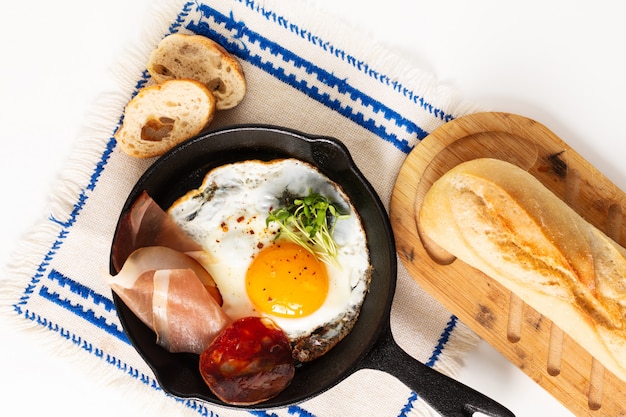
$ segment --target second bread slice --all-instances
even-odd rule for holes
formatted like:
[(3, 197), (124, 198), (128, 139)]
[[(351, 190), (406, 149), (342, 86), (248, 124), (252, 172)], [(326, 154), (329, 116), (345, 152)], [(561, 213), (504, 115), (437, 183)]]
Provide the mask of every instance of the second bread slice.
[(164, 38), (150, 56), (147, 68), (152, 78), (158, 83), (172, 79), (188, 78), (196, 80), (206, 85), (216, 98), (216, 108), (219, 110), (232, 108), (241, 102), (246, 92), (246, 81), (241, 66), (237, 60), (220, 45), (210, 39), (200, 35), (173, 34)]

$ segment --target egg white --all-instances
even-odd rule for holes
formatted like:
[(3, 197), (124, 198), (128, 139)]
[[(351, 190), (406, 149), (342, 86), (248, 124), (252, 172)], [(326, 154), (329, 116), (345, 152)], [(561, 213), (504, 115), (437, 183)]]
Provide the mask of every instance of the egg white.
[[(355, 319), (368, 289), (370, 264), (365, 233), (358, 214), (343, 191), (334, 183), (312, 166), (296, 159), (282, 159), (269, 162), (247, 161), (220, 166), (208, 173), (199, 189), (193, 190), (174, 203), (168, 211), (173, 220), (213, 257), (214, 262), (206, 266), (216, 282), (224, 301), (223, 308), (232, 319), (260, 315), (272, 318), (293, 341), (311, 334), (321, 327), (326, 326), (328, 338), (336, 337), (335, 333), (341, 333), (341, 319), (347, 316)], [(245, 276), (251, 262), (261, 249), (273, 244), (279, 227), (274, 223), (266, 224), (267, 213), (283, 204), (280, 199), (286, 192), (296, 196), (306, 196), (311, 191), (321, 194), (339, 206), (349, 217), (337, 221), (334, 233), (334, 238), (339, 248), (337, 265), (326, 264), (329, 280), (328, 296), (321, 307), (310, 315), (297, 318), (285, 318), (258, 311), (249, 299), (246, 291)]]

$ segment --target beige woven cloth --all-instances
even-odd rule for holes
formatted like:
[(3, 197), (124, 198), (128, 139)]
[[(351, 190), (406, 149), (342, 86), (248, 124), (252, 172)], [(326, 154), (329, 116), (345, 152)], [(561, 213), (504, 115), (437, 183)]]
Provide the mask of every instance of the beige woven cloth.
[[(77, 352), (59, 359), (88, 362), (91, 376), (107, 379), (133, 395), (156, 415), (250, 415), (250, 412), (220, 408), (200, 401), (175, 399), (161, 391), (151, 371), (125, 337), (111, 300), (111, 292), (101, 277), (109, 264), (110, 243), (122, 205), (135, 182), (154, 160), (138, 160), (125, 156), (117, 147), (112, 135), (120, 124), (124, 106), (138, 89), (151, 82), (145, 68), (149, 53), (163, 36), (173, 32), (200, 33), (219, 41), (241, 61), (249, 84), (245, 100), (235, 109), (218, 113), (210, 128), (246, 123), (278, 125), (310, 134), (335, 137), (345, 143), (358, 167), (372, 184), (387, 207), (397, 174), (407, 154), (433, 129), (454, 118), (477, 110), (408, 62), (352, 33), (350, 28), (297, 1), (217, 0), (179, 1), (158, 1), (146, 29), (143, 45), (135, 45), (120, 61), (120, 89), (96, 107), (96, 121), (79, 141), (60, 179), (46, 222), (38, 224), (4, 272), (10, 288), (3, 297), (3, 308), (11, 319), (36, 332), (55, 350)], [(407, 353), (447, 374), (455, 375), (464, 352), (476, 344), (478, 338), (419, 288), (399, 263), (397, 291), (392, 307), (391, 324), (395, 339)], [(429, 408), (398, 380), (383, 372), (366, 370), (356, 373), (321, 395), (294, 407), (255, 413), (259, 415), (294, 416), (431, 415)]]

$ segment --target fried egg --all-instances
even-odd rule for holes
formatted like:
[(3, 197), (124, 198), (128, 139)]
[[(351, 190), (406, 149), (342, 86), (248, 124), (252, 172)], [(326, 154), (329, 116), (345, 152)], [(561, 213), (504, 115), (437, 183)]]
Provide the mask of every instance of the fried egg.
[[(325, 353), (343, 338), (353, 327), (368, 289), (371, 270), (365, 232), (357, 212), (342, 189), (310, 164), (294, 159), (280, 159), (268, 162), (252, 160), (224, 165), (209, 171), (200, 187), (187, 193), (169, 208), (168, 213), (178, 225), (207, 251), (213, 260), (207, 267), (222, 295), (224, 311), (234, 320), (248, 316), (262, 316), (271, 318), (286, 333), (294, 348), (294, 357), (301, 361), (311, 360)], [(318, 193), (336, 205), (345, 216), (336, 220), (333, 237), (338, 247), (336, 262), (323, 262), (303, 247), (281, 236), (277, 222), (267, 222), (268, 212), (291, 203), (290, 198), (307, 196), (311, 192)]]

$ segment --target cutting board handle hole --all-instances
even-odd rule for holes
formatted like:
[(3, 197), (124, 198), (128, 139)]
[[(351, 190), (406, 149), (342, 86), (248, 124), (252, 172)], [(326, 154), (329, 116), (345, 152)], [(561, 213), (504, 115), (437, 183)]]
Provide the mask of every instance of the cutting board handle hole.
[(564, 332), (557, 326), (553, 323), (551, 324), (548, 355), (547, 370), (548, 374), (552, 376), (556, 376), (560, 374), (561, 370), (561, 366), (563, 347)]
[(588, 397), (588, 405), (590, 410), (597, 410), (601, 408), (602, 402), (602, 394), (604, 378), (604, 373), (605, 369), (603, 365), (598, 361), (594, 358), (592, 362), (591, 370), (589, 380), (590, 385)]
[(511, 293), (510, 297), (509, 306), (509, 311), (507, 327), (507, 337), (508, 341), (512, 343), (518, 343), (521, 339), (521, 335), (523, 320), (523, 314), (524, 302), (515, 293)]

